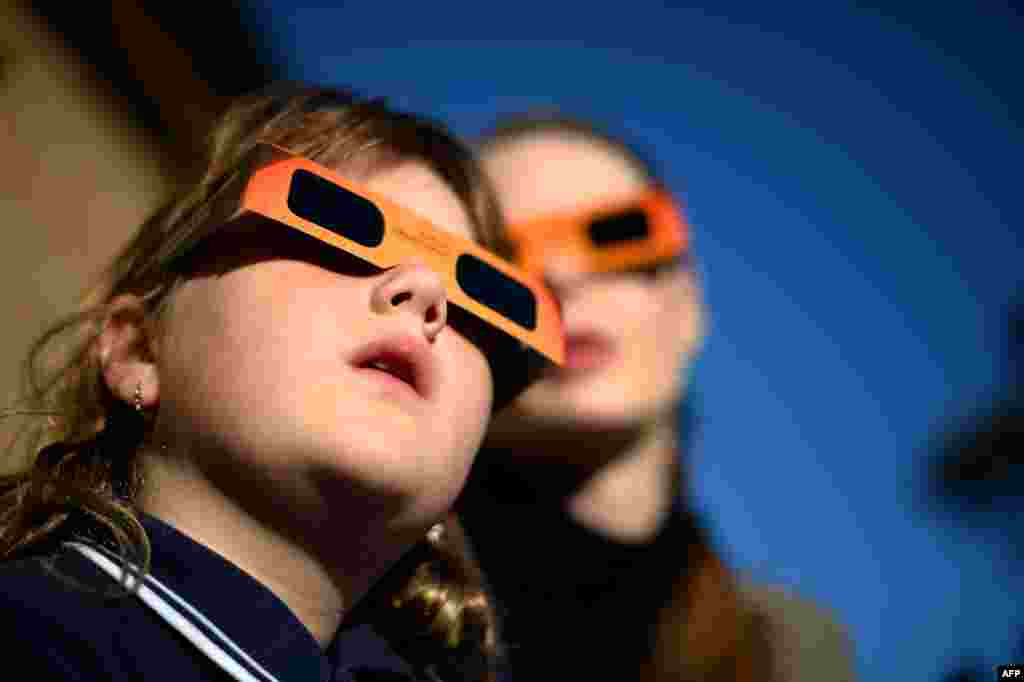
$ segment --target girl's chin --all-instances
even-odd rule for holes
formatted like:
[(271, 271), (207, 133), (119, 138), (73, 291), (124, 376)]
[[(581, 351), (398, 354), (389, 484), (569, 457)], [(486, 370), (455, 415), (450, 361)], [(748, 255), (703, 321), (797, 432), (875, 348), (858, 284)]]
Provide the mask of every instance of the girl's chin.
[(580, 430), (592, 430), (596, 431), (617, 430), (635, 427), (640, 423), (635, 414), (622, 410), (599, 410), (595, 409), (590, 411), (578, 411), (569, 418), (570, 425)]
[(545, 421), (557, 422), (561, 427), (570, 430), (592, 431), (611, 430), (632, 427), (642, 420), (642, 412), (635, 409), (619, 400), (599, 400), (597, 396), (586, 396), (571, 400), (565, 400), (549, 405), (549, 409), (534, 413)]
[(625, 395), (620, 384), (594, 382), (590, 386), (550, 384), (546, 383), (529, 391), (496, 421), (492, 423), (491, 432), (506, 430), (514, 432), (524, 429), (546, 431), (550, 429), (572, 431), (576, 430), (587, 431), (616, 430), (635, 427), (649, 420), (657, 408), (658, 401), (654, 395)]

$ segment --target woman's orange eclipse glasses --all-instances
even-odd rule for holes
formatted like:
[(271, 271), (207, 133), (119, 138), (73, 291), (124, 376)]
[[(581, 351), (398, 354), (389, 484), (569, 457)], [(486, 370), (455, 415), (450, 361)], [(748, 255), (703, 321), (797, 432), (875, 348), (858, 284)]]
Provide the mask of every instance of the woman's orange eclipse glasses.
[(423, 262), (442, 278), (448, 301), (519, 342), (521, 346), (559, 365), (563, 362), (564, 342), (558, 306), (540, 280), (522, 271), (472, 241), (435, 226), (417, 214), (323, 166), (274, 145), (260, 144), (242, 160), (241, 183), (230, 183), (241, 190), (235, 209), (221, 221), (212, 221), (208, 233), (196, 235), (177, 250), (182, 256), (220, 225), (239, 223), (248, 216), (259, 216), (294, 229), (384, 270), (414, 259)]
[(657, 187), (628, 200), (594, 205), (586, 209), (541, 216), (509, 224), (509, 237), (516, 250), (515, 262), (529, 272), (540, 274), (550, 258), (556, 258), (563, 263), (567, 261), (579, 272), (596, 273), (620, 271), (651, 266), (673, 259), (688, 248), (689, 227), (685, 217), (668, 191)]

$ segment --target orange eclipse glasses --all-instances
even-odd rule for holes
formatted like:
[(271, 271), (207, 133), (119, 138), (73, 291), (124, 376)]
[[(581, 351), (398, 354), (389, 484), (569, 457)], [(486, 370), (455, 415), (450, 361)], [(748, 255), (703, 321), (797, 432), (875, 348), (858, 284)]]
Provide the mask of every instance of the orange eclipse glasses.
[(581, 210), (545, 215), (509, 224), (508, 235), (516, 250), (516, 263), (529, 272), (542, 273), (546, 260), (555, 257), (561, 262), (568, 261), (578, 272), (603, 273), (646, 267), (670, 260), (686, 250), (689, 244), (689, 224), (668, 190), (657, 188), (627, 200), (597, 204)]
[(552, 363), (563, 364), (564, 341), (559, 311), (554, 298), (538, 278), (523, 271), (470, 240), (438, 227), (419, 215), (317, 163), (270, 144), (258, 144), (241, 163), (241, 183), (231, 183), (241, 191), (234, 208), (220, 221), (211, 221), (210, 229), (177, 248), (177, 256), (182, 256), (218, 228), (254, 215), (287, 226), (384, 270), (417, 258), (441, 277), (449, 302), (517, 341), (520, 349), (530, 350)]

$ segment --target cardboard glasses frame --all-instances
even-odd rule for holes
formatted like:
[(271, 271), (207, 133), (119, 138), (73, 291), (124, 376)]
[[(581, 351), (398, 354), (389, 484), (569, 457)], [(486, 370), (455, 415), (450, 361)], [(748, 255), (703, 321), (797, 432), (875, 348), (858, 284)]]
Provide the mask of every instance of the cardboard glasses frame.
[(567, 260), (580, 272), (599, 273), (622, 271), (649, 266), (671, 260), (689, 248), (689, 224), (670, 193), (662, 188), (655, 188), (627, 200), (594, 205), (587, 209), (541, 216), (509, 224), (509, 237), (516, 248), (516, 264), (534, 274), (542, 272), (547, 258), (556, 257), (563, 262)]
[(515, 346), (536, 352), (550, 363), (563, 364), (565, 346), (557, 303), (539, 279), (524, 272), (474, 242), (437, 227), (419, 215), (321, 165), (276, 146), (266, 143), (257, 145), (242, 161), (240, 182), (232, 183), (240, 194), (222, 220), (212, 220), (208, 231), (179, 246), (174, 259), (185, 255), (212, 233), (254, 215), (285, 225), (384, 270), (412, 260), (422, 261), (442, 278), (448, 301), (519, 342)]

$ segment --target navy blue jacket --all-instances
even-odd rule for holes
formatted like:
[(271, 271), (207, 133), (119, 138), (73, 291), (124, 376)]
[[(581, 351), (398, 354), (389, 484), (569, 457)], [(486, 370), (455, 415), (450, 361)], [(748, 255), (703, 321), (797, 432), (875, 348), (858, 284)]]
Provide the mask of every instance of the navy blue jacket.
[(247, 682), (400, 682), (416, 680), (411, 667), (368, 625), (342, 628), (326, 652), (277, 596), (252, 577), (217, 554), (154, 517), (142, 519), (152, 544), (152, 568), (136, 596), (105, 598), (66, 583), (68, 578), (93, 589), (110, 590), (120, 572), (117, 557), (96, 543), (63, 544), (47, 554), (0, 564), (0, 637), (9, 665), (24, 665), (26, 679), (59, 680), (70, 682), (117, 681), (176, 682), (243, 680)]

